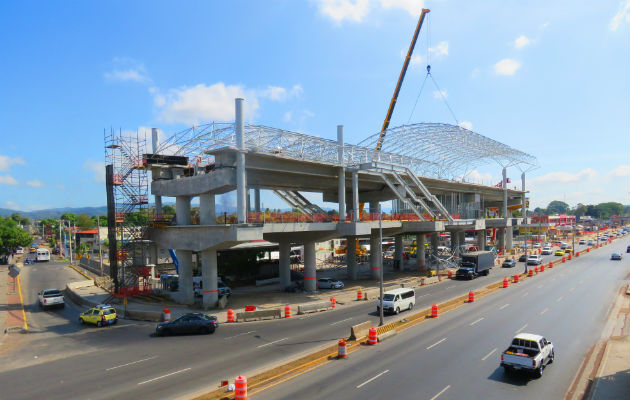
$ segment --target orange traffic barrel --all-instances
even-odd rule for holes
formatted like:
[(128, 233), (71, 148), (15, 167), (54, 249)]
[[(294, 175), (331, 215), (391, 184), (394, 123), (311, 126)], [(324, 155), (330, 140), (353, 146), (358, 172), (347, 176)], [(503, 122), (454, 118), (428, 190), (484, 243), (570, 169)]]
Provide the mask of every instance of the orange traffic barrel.
[(507, 288), (509, 285), (509, 281), (507, 277), (504, 277), (503, 284), (503, 288)]
[(359, 288), (357, 294), (357, 301), (362, 301), (363, 299), (363, 293), (361, 289), (362, 288)]
[(474, 291), (470, 290), (472, 291), (469, 291), (468, 300), (469, 303), (471, 303), (475, 301), (475, 298)]
[(579, 257), (580, 253), (581, 252), (576, 252), (575, 255), (577, 257)]
[(519, 277), (520, 278), (518, 274), (515, 274), (513, 278), (513, 282), (516, 283), (520, 282), (519, 281)]
[(228, 309), (227, 312), (227, 321), (228, 323), (232, 323), (235, 322), (235, 314), (233, 309)]
[(436, 303), (434, 303), (431, 310), (431, 317), (434, 318), (438, 318), (439, 314), (438, 309), (438, 307)]
[(566, 258), (564, 257), (562, 257), (562, 261), (561, 259), (562, 263), (564, 263), (566, 262)]
[(534, 275), (534, 271), (533, 269), (529, 269), (528, 275), (526, 276), (531, 277), (535, 276)]
[(369, 327), (368, 344), (371, 345), (376, 345), (378, 341), (377, 333), (377, 329), (375, 327), (371, 327), (370, 329)]
[(438, 274), (438, 281), (441, 282), (442, 280), (442, 275), (440, 274)]
[(587, 248), (586, 251), (587, 253), (590, 252), (590, 248)]
[(168, 307), (166, 307), (162, 310), (163, 314), (163, 321), (166, 322), (170, 321), (171, 319), (171, 313)]
[(544, 272), (545, 268), (545, 265), (543, 264), (541, 264), (539, 271), (542, 272)]
[(421, 279), (421, 286), (424, 286), (425, 284), (425, 279), (423, 276)]
[(553, 268), (554, 265), (553, 262), (549, 262), (549, 268)]
[(291, 313), (291, 306), (288, 304), (286, 304), (284, 310), (285, 314), (285, 318), (291, 318), (292, 314)]
[(244, 400), (246, 400), (248, 396), (247, 395), (247, 378), (244, 376), (239, 376), (235, 378), (235, 399)]
[(572, 260), (572, 256), (571, 253), (569, 253), (568, 258), (568, 260)]
[(535, 274), (538, 274), (539, 273), (539, 269), (537, 265), (534, 270)]
[(337, 358), (346, 358), (347, 356), (347, 345), (345, 339), (342, 338), (342, 339), (338, 341), (338, 354)]
[(331, 307), (334, 309), (336, 305), (336, 298), (333, 296), (330, 297)]

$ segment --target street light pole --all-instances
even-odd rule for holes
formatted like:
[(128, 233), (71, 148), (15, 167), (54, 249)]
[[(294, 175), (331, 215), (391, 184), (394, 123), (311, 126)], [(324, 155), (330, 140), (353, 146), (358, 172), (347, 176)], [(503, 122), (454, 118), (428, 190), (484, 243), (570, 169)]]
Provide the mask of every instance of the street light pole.
[(380, 201), (378, 206), (379, 216), (379, 250), (376, 254), (380, 257), (377, 261), (380, 268), (380, 279), (379, 286), (380, 296), (379, 319), (379, 326), (384, 326), (384, 318), (383, 314), (384, 314), (383, 308), (384, 304), (383, 295), (383, 275), (384, 277), (383, 268), (382, 245), (382, 211)]
[(100, 266), (101, 276), (105, 275), (104, 274), (103, 263), (102, 254), (102, 250), (100, 234), (100, 218), (97, 214), (97, 235), (99, 247), (99, 254)]

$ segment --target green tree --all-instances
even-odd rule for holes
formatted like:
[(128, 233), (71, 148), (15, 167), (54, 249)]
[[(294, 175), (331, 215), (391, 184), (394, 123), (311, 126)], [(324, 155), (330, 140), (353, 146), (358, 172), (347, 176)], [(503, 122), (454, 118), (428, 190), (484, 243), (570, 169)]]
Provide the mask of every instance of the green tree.
[(584, 204), (580, 203), (579, 202), (574, 211), (574, 215), (578, 217), (581, 217), (585, 215), (587, 210), (587, 208)]
[(18, 227), (18, 223), (10, 217), (8, 218), (4, 218), (0, 217), (0, 254), (6, 254), (18, 247), (28, 247), (32, 242), (32, 237), (22, 229)]
[(567, 214), (569, 210), (569, 205), (566, 203), (561, 201), (555, 200), (550, 202), (547, 208), (547, 213), (548, 215), (557, 214)]
[(62, 214), (60, 218), (63, 220), (69, 221), (71, 225), (74, 224), (75, 226), (77, 222), (77, 218), (78, 218), (76, 214), (67, 212), (67, 213)]
[(162, 214), (165, 215), (174, 215), (175, 213), (175, 208), (171, 205), (164, 205), (162, 208)]
[(615, 202), (607, 202), (605, 203), (601, 203), (596, 206), (596, 208), (600, 214), (600, 218), (607, 219), (614, 215), (620, 215), (624, 212), (624, 207), (621, 203)]
[(102, 215), (100, 216), (93, 216), (91, 217), (93, 221), (93, 226), (101, 225), (99, 226), (101, 227), (107, 227), (107, 217), (106, 215)]
[(76, 225), (80, 228), (85, 230), (94, 227), (95, 224), (93, 219), (89, 216), (86, 214), (80, 214), (77, 218)]

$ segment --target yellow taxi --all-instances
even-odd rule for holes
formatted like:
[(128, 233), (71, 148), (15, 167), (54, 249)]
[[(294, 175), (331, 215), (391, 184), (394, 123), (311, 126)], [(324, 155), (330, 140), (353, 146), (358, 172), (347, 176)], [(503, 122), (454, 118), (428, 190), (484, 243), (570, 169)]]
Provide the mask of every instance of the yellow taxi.
[(559, 249), (555, 252), (555, 256), (561, 256), (565, 255), (565, 250), (561, 249)]
[(101, 304), (87, 310), (79, 315), (79, 321), (82, 325), (87, 323), (96, 325), (97, 327), (101, 327), (107, 325), (115, 324), (118, 321), (116, 309), (110, 305), (106, 304)]
[(573, 248), (570, 246), (569, 246), (564, 249), (564, 250), (566, 254), (573, 253)]

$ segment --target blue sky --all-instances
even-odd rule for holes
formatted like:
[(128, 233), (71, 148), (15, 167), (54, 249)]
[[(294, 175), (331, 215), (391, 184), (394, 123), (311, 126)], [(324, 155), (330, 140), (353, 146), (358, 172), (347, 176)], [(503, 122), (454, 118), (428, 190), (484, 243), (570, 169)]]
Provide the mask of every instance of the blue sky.
[[(277, 1), (201, 1), (15, 2), (0, 2), (0, 144), (0, 207), (24, 210), (69, 206), (98, 206), (106, 204), (102, 172), (104, 157), (103, 130), (113, 128), (133, 131), (156, 127), (168, 135), (195, 123), (233, 119), (233, 97), (243, 96), (246, 100), (249, 122), (335, 139), (337, 124), (344, 124), (347, 143), (357, 143), (380, 129), (421, 7), (432, 8), (416, 46), (413, 61), (402, 88), (391, 126), (412, 122), (455, 122), (435, 88), (428, 82), (412, 115), (429, 57), (433, 74), (461, 125), (537, 157), (541, 167), (527, 175), (533, 208), (557, 199), (571, 204), (609, 201), (630, 202), (630, 0), (593, 2), (581, 1), (341, 0)], [(500, 181), (500, 166), (491, 164), (470, 173), (468, 179), (488, 184)], [(265, 206), (284, 206), (269, 194), (264, 195)], [(520, 186), (520, 170), (510, 169), (507, 175)]]

